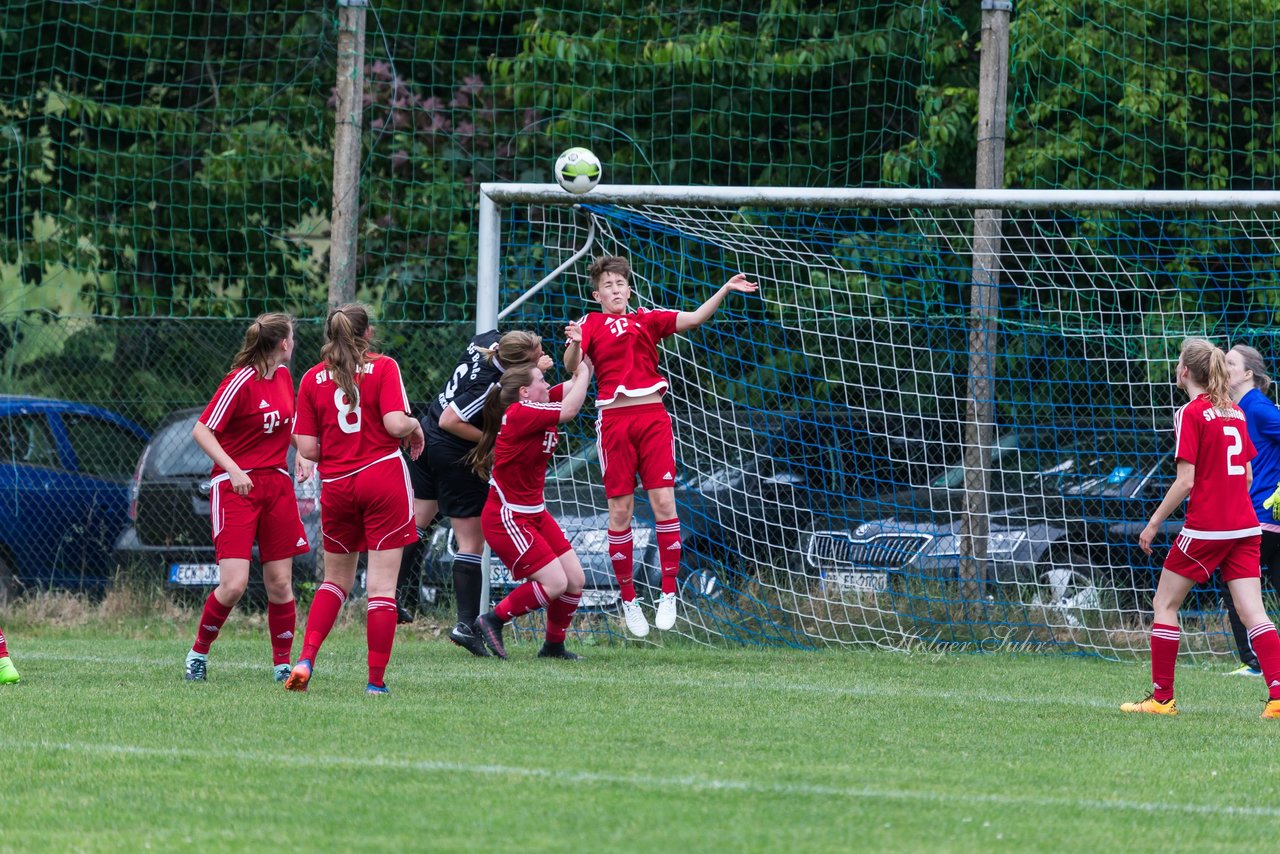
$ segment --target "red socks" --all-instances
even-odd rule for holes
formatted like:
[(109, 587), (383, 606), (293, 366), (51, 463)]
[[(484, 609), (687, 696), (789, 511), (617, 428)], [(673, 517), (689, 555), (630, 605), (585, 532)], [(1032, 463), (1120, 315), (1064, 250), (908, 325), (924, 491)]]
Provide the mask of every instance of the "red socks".
[(370, 597), (368, 601), (366, 632), (368, 651), (368, 683), (382, 687), (386, 667), (390, 657), (394, 641), (397, 619), (396, 599), (389, 597)]
[(529, 581), (516, 587), (494, 609), (495, 613), (504, 623), (540, 608), (545, 608), (549, 603), (545, 591), (537, 581)]
[(1155, 623), (1152, 628), (1151, 643), (1153, 695), (1157, 701), (1166, 702), (1173, 698), (1174, 677), (1176, 662), (1180, 641), (1180, 627)]
[(305, 659), (314, 663), (316, 654), (332, 628), (339, 612), (347, 597), (347, 593), (332, 583), (326, 581), (317, 590), (309, 610), (300, 659)]
[(0, 630), (0, 658), (8, 657), (7, 643), (3, 634), (2, 630)]
[(1280, 636), (1272, 622), (1268, 621), (1251, 627), (1247, 631), (1250, 643), (1260, 663), (1269, 692), (1269, 699), (1280, 699)]
[(633, 539), (630, 527), (623, 531), (608, 530), (608, 544), (610, 561), (621, 592), (621, 598), (625, 601), (633, 601), (636, 597), (633, 578)]
[(680, 523), (678, 517), (655, 523), (661, 571), (661, 589), (664, 594), (677, 593), (677, 579), (682, 548)]
[(211, 645), (217, 638), (221, 628), (225, 622), (234, 606), (223, 605), (216, 597), (215, 592), (210, 592), (205, 602), (198, 626), (195, 641), (192, 648), (195, 653), (207, 655)]
[(292, 599), (285, 603), (267, 603), (267, 618), (270, 635), (274, 665), (290, 664), (296, 624), (296, 602)]
[(556, 643), (563, 643), (575, 612), (580, 602), (581, 594), (566, 592), (550, 603), (547, 612), (545, 639), (549, 642)]

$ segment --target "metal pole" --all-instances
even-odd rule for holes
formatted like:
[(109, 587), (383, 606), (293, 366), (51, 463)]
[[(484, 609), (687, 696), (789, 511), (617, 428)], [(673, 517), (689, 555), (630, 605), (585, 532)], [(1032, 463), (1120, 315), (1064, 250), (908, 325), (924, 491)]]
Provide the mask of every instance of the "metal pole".
[(363, 74), (367, 0), (338, 0), (339, 10), (338, 54), (336, 87), (338, 100), (335, 117), (333, 193), (328, 299), (331, 306), (353, 301), (355, 297), (356, 267), (358, 239), (359, 186), (363, 116)]
[[(476, 334), (497, 328), (498, 316), (499, 255), (501, 247), (500, 238), (500, 213), (496, 202), (486, 193), (482, 191), (479, 198), (478, 232)], [(482, 552), (480, 613), (486, 613), (490, 608), (490, 578), (492, 558), (487, 542)]]
[[(992, 365), (998, 343), (997, 319), (1001, 244), (1001, 210), (979, 209), (974, 211), (973, 266), (969, 328), (969, 374), (964, 445), (965, 485), (965, 513), (961, 539), (962, 600), (968, 604), (981, 599), (981, 583), (986, 580), (990, 529), (989, 506), (991, 451), (995, 435)], [(1002, 187), (1007, 106), (1010, 0), (983, 0), (976, 180), (977, 189)]]

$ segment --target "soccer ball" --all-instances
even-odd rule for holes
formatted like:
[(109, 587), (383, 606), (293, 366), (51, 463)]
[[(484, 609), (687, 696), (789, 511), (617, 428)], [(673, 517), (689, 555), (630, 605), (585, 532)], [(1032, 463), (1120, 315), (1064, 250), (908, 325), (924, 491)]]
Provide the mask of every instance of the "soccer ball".
[(590, 150), (580, 147), (574, 147), (563, 152), (555, 162), (554, 173), (557, 181), (562, 188), (571, 193), (580, 194), (590, 191), (597, 185), (602, 174), (602, 167), (600, 161)]

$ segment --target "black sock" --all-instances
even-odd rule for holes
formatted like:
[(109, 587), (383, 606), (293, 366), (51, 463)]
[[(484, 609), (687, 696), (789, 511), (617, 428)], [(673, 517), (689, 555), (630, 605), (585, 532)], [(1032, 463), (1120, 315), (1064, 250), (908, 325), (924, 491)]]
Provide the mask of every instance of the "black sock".
[(453, 571), (458, 621), (464, 625), (471, 626), (479, 615), (480, 600), (482, 591), (481, 554), (457, 553), (454, 558)]

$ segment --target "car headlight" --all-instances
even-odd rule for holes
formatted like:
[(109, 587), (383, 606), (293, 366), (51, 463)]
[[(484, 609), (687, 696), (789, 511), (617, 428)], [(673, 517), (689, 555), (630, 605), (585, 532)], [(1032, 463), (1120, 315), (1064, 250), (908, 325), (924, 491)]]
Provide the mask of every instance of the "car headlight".
[[(1015, 551), (1027, 537), (1027, 531), (1002, 531), (989, 533), (987, 551), (989, 556), (998, 555), (1008, 555)], [(961, 545), (962, 537), (957, 534), (947, 534), (935, 538), (926, 550), (926, 554), (932, 557), (955, 557), (961, 554)]]

